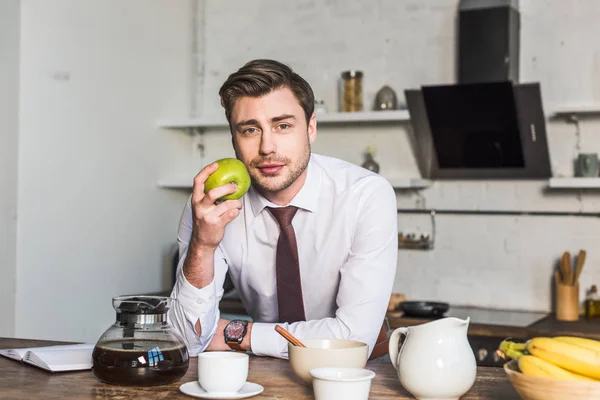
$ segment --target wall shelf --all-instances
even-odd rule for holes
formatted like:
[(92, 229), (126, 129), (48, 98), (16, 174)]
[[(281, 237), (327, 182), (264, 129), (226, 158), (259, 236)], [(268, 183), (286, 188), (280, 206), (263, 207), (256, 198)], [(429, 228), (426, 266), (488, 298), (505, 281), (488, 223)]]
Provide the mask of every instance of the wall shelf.
[[(424, 179), (400, 178), (390, 178), (389, 180), (394, 189), (399, 190), (408, 189), (412, 189), (416, 190), (420, 189), (424, 189), (432, 185), (432, 181)], [(160, 180), (157, 184), (158, 187), (168, 189), (191, 189), (193, 186), (193, 178), (188, 179), (182, 178), (177, 178), (175, 179), (168, 179)]]
[(569, 105), (560, 107), (554, 110), (554, 116), (568, 116), (572, 115), (593, 114), (600, 114), (600, 103), (591, 103), (589, 104)]
[[(337, 113), (329, 113), (317, 114), (317, 124), (332, 124), (365, 123), (396, 122), (406, 122), (410, 120), (408, 110), (396, 110), (392, 111), (373, 111), (359, 112)], [(195, 129), (218, 128), (228, 128), (227, 122), (223, 116), (220, 117), (207, 117), (180, 119), (162, 120), (158, 122), (158, 127), (169, 129)]]
[(549, 188), (554, 189), (600, 189), (600, 178), (594, 177), (586, 178), (588, 177), (570, 177), (566, 178), (551, 178), (549, 181)]
[(173, 179), (165, 179), (157, 181), (157, 186), (161, 188), (170, 189), (192, 189), (193, 185), (193, 178), (188, 179), (178, 178)]
[(411, 178), (388, 178), (388, 180), (394, 189), (424, 189), (429, 187), (432, 185), (432, 181), (426, 179), (422, 179), (418, 178), (417, 179)]
[[(391, 111), (374, 111), (338, 113), (317, 113), (317, 123), (320, 125), (353, 124), (367, 123), (368, 124), (409, 122), (410, 118), (408, 110), (395, 110)], [(157, 123), (160, 128), (169, 129), (187, 130), (191, 133), (195, 130), (201, 133), (206, 129), (213, 128), (228, 128), (228, 124), (223, 115), (218, 116), (194, 118), (168, 119), (161, 120)], [(430, 180), (417, 178), (387, 178), (395, 190), (420, 190), (430, 187), (432, 183)], [(187, 178), (178, 177), (163, 179), (157, 182), (158, 187), (167, 189), (190, 190), (193, 186), (193, 177)]]

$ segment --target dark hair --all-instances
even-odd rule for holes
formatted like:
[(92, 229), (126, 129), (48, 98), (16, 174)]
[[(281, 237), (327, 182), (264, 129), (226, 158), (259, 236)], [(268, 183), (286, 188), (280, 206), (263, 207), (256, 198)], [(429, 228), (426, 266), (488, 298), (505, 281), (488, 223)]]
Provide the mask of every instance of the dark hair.
[(265, 59), (252, 60), (246, 64), (235, 73), (231, 74), (219, 90), (219, 94), (221, 98), (221, 104), (224, 108), (228, 122), (230, 122), (232, 110), (236, 100), (241, 97), (247, 96), (252, 97), (261, 97), (277, 89), (284, 88), (289, 88), (293, 93), (299, 102), (304, 111), (307, 123), (307, 125), (314, 111), (314, 94), (312, 89), (306, 80), (296, 73), (289, 67), (277, 61)]

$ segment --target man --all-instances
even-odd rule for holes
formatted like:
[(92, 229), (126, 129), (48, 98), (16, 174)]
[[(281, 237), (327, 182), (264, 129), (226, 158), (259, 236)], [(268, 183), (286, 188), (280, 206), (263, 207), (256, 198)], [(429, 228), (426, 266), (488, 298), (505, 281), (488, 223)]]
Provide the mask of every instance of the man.
[[(310, 85), (287, 66), (273, 60), (254, 60), (229, 77), (220, 90), (221, 102), (229, 123), (236, 157), (246, 164), (253, 185), (241, 200), (217, 201), (220, 197), (235, 192), (235, 183), (214, 188), (204, 195), (204, 181), (219, 167), (213, 162), (195, 176), (191, 199), (185, 208), (180, 222), (178, 236), (180, 259), (169, 318), (184, 339), (192, 356), (207, 350), (246, 350), (258, 355), (287, 358), (287, 341), (273, 329), (277, 323), (299, 338), (338, 338), (359, 340), (368, 344), (372, 353), (381, 330), (393, 284), (397, 260), (397, 210), (395, 194), (390, 184), (381, 176), (344, 161), (311, 153), (311, 144), (317, 136), (317, 120), (314, 113), (314, 96)], [(223, 293), (223, 284), (227, 271), (254, 323), (220, 320), (218, 305)], [(381, 343), (377, 356), (386, 352), (385, 343)]]

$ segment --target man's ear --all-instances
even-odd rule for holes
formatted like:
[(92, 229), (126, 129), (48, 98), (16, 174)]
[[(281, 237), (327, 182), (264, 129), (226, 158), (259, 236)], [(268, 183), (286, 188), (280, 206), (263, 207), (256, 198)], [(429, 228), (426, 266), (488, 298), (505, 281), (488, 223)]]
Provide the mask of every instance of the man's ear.
[(313, 143), (317, 136), (317, 123), (315, 114), (313, 113), (310, 119), (309, 118), (308, 129), (309, 143)]

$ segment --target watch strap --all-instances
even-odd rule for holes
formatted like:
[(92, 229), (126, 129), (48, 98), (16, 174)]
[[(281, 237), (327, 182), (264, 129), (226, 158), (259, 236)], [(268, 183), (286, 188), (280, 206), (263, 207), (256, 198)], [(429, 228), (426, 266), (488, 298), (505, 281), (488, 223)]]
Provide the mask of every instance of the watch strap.
[(236, 341), (227, 341), (226, 343), (232, 350), (239, 351), (244, 351), (240, 344)]

